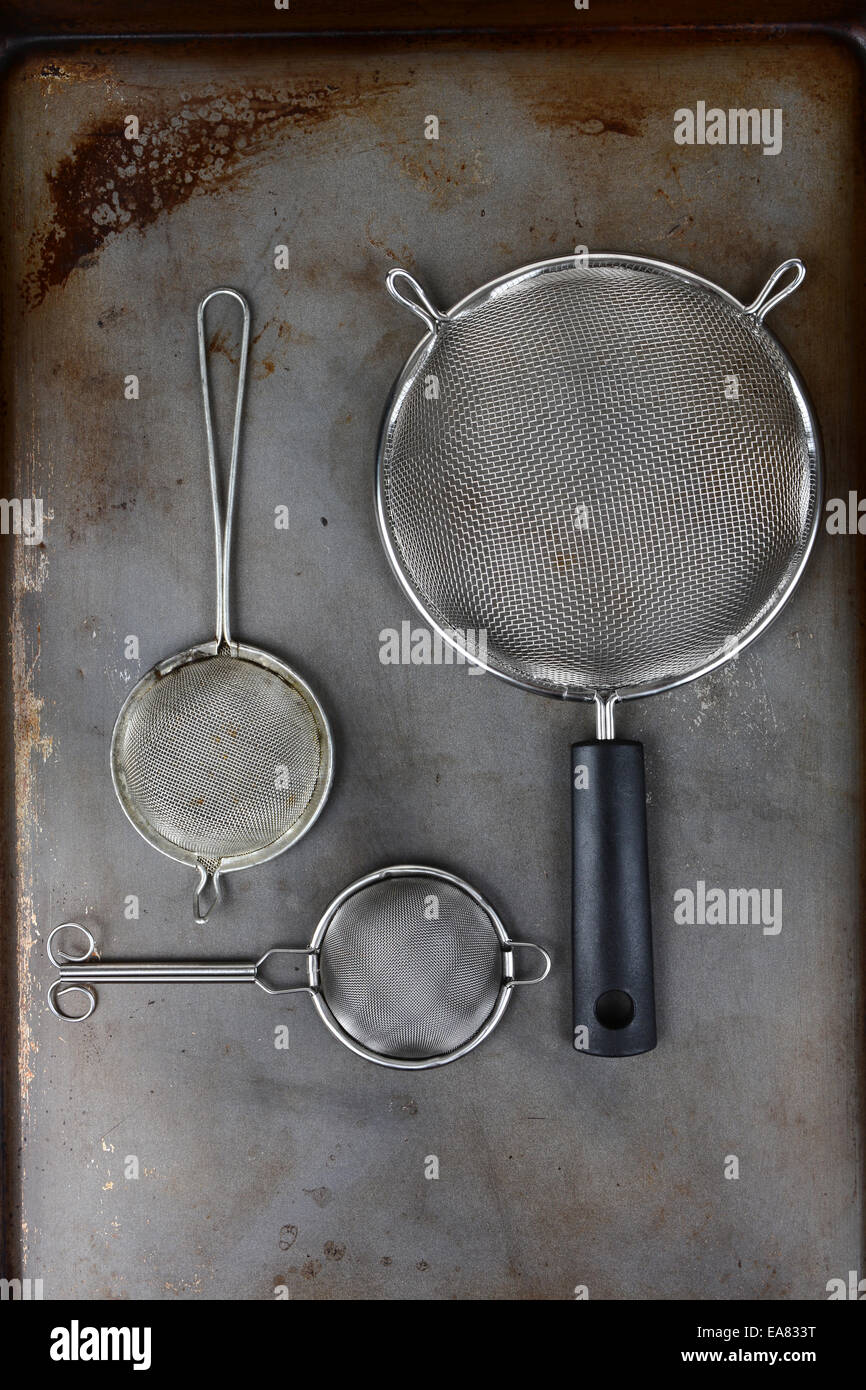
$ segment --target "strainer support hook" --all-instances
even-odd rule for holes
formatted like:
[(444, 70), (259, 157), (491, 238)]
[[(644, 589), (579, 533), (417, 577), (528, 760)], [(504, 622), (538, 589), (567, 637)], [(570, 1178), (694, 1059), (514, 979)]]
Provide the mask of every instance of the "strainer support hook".
[(221, 901), (222, 891), (219, 868), (211, 869), (203, 863), (198, 862), (199, 878), (194, 895), (194, 919), (197, 925), (203, 925), (214, 907)]
[(517, 941), (509, 941), (508, 948), (512, 953), (519, 950), (528, 950), (533, 951), (542, 958), (543, 964), (540, 973), (529, 976), (521, 976), (515, 975), (510, 982), (512, 986), (537, 984), (546, 979), (550, 971), (552, 963), (550, 955), (544, 948), (533, 942)]
[[(785, 298), (796, 290), (805, 278), (806, 271), (804, 263), (798, 258), (791, 258), (780, 264), (771, 275), (758, 296), (752, 304), (746, 307), (746, 312), (762, 323), (766, 315)], [(772, 292), (788, 272), (793, 272), (787, 283), (775, 293)]]
[[(386, 284), (388, 291), (394, 299), (424, 321), (430, 331), (435, 334), (441, 325), (449, 321), (449, 315), (439, 310), (433, 305), (422, 286), (410, 273), (401, 268), (393, 268), (386, 277)], [(411, 295), (404, 293), (398, 286), (402, 280), (409, 287)]]

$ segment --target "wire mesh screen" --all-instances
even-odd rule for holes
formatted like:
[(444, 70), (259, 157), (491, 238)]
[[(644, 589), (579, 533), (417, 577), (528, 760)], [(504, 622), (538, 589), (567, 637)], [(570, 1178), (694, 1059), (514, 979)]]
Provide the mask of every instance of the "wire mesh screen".
[(186, 662), (146, 686), (129, 707), (115, 754), (128, 798), (143, 820), (166, 840), (214, 866), (226, 857), (253, 854), (284, 836), (301, 817), (316, 792), (322, 756), (319, 729), (312, 709), (300, 691), (269, 668), (238, 657), (220, 655)]
[(386, 1057), (414, 1059), (444, 1055), (467, 1042), (488, 1019), (497, 1001), (503, 977), (502, 944), (486, 912), (464, 890), (430, 876), (404, 875), (366, 885), (339, 906), (327, 928), (320, 950), (319, 967), (322, 991), (327, 1004), (345, 1031), (367, 1048)]
[(435, 622), (458, 635), (482, 631), (491, 668), (542, 688), (578, 693), (666, 684), (707, 666), (762, 621), (787, 589), (808, 547), (817, 496), (816, 464), (805, 407), (792, 387), (785, 359), (765, 329), (718, 294), (653, 267), (610, 262), (550, 270), (510, 281), (439, 328), (396, 400), (384, 433), (380, 479), (384, 516), (399, 566)]

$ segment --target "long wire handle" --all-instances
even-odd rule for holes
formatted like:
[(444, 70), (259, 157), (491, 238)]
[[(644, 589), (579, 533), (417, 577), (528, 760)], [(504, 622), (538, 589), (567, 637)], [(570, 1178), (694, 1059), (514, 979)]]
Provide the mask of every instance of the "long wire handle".
[[(91, 932), (79, 923), (68, 922), (54, 928), (47, 939), (47, 953), (59, 972), (59, 978), (53, 982), (48, 991), (48, 1002), (52, 1012), (65, 1021), (83, 1021), (93, 1013), (97, 1002), (94, 986), (101, 983), (254, 983), (266, 993), (273, 995), (312, 991), (311, 984), (276, 985), (267, 980), (261, 970), (272, 957), (282, 955), (301, 955), (308, 958), (316, 954), (312, 947), (272, 948), (256, 961), (168, 961), (103, 962), (97, 959), (95, 940)], [(75, 930), (82, 934), (84, 949), (76, 954), (63, 948), (57, 939), (59, 934)], [(84, 1014), (66, 1013), (59, 1002), (62, 997), (74, 993), (83, 996), (87, 1006)]]
[[(231, 536), (235, 497), (242, 412), (244, 399), (250, 332), (250, 308), (244, 296), (232, 288), (220, 287), (207, 294), (199, 304), (197, 318), (200, 374), (203, 398), (214, 525), (217, 581), (216, 590), (216, 637), (218, 648), (231, 646), (229, 611), (229, 593)], [(205, 338), (204, 312), (208, 302), (221, 295), (230, 296), (240, 304), (243, 312), (243, 323), (229, 472), (224, 519), (221, 503)]]

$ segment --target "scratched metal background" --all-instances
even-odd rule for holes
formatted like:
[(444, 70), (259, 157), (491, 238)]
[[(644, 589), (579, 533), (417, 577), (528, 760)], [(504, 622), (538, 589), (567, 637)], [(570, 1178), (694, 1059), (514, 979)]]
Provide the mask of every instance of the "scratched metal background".
[[(13, 1180), (11, 1228), (23, 1275), (44, 1280), (45, 1297), (270, 1299), (279, 1284), (294, 1298), (565, 1299), (582, 1283), (593, 1298), (824, 1298), (827, 1279), (861, 1268), (859, 985), (862, 539), (822, 536), (807, 579), (774, 631), (736, 664), (681, 692), (622, 710), (619, 731), (646, 740), (661, 1041), (654, 1054), (621, 1063), (575, 1055), (569, 1046), (569, 743), (591, 727), (586, 710), (530, 696), (459, 668), (383, 668), (378, 633), (411, 617), (379, 549), (372, 510), (373, 459), (381, 404), (418, 331), (382, 289), (388, 267), (408, 265), (446, 305), (493, 275), (581, 244), (672, 259), (749, 299), (783, 257), (803, 256), (809, 279), (772, 319), (809, 383), (824, 430), (830, 497), (862, 481), (862, 49), (841, 34), (777, 30), (692, 35), (476, 36), (51, 44), (18, 51), (4, 74), (2, 136), (8, 490), (44, 497), (51, 516), (42, 548), (4, 540), (16, 756), (5, 811), (17, 845), (5, 946), (18, 955), (18, 1084), (7, 1100), (23, 1156)], [(337, 738), (337, 784), (316, 829), (282, 859), (228, 880), (229, 902), (206, 930), (190, 921), (191, 873), (154, 853), (126, 824), (107, 772), (110, 728), (131, 681), (158, 659), (211, 633), (213, 574), (193, 328), (200, 293), (223, 281), (246, 291), (255, 320), (235, 573), (235, 632), (297, 663), (326, 703)], [(548, 985), (519, 994), (488, 1044), (449, 1069), (410, 1077), (363, 1064), (331, 1039), (304, 996), (286, 1004), (253, 990), (107, 987), (88, 1026), (60, 1026), (46, 1011), (45, 934), (61, 919), (85, 916), (108, 956), (256, 954), (273, 943), (303, 943), (332, 895), (363, 871), (404, 860), (426, 860), (460, 872), (488, 893), (514, 931), (545, 943), (556, 963)], [(671, 113), (696, 102), (784, 108), (784, 152), (674, 146)], [(783, 888), (783, 932), (674, 926), (673, 891), (696, 882)], [(214, 325), (214, 369), (229, 369), (235, 337), (230, 321)], [(142, 153), (121, 138), (124, 115), (140, 118)], [(273, 270), (275, 244), (290, 246), (290, 271)], [(439, 142), (422, 138), (427, 113), (441, 119)], [(123, 659), (128, 633), (140, 637), (140, 663)], [(274, 530), (276, 505), (290, 506), (290, 532)], [(137, 374), (142, 398), (125, 401), (123, 379)], [(727, 1154), (740, 1157), (740, 1180), (723, 1178)], [(272, 1045), (279, 1023), (290, 1026), (290, 1051)], [(441, 1179), (425, 1181), (424, 1157), (436, 1154)], [(123, 918), (128, 894), (140, 898), (140, 921)], [(135, 1154), (141, 1177), (124, 1180), (124, 1157)]]

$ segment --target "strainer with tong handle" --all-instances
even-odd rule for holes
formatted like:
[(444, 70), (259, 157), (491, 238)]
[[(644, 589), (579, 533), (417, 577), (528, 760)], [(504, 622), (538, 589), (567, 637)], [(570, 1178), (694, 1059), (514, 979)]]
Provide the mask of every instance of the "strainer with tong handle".
[[(271, 995), (309, 991), (322, 1020), (337, 1039), (361, 1057), (381, 1065), (412, 1070), (440, 1066), (468, 1053), (487, 1037), (500, 1020), (517, 985), (541, 982), (551, 968), (548, 953), (533, 943), (512, 941), (492, 906), (470, 884), (442, 870), (410, 865), (381, 869), (354, 882), (335, 898), (321, 919), (308, 947), (274, 947), (257, 961), (189, 962), (104, 962), (97, 960), (94, 936), (78, 923), (65, 923), (50, 932), (47, 954), (60, 973), (47, 994), (51, 1010), (63, 1020), (84, 1021), (96, 1007), (95, 986), (108, 982), (165, 984), (175, 982), (254, 983)], [(280, 983), (278, 957), (304, 957), (308, 979), (303, 983)], [(518, 977), (515, 956), (519, 950), (534, 950), (542, 959), (538, 975)], [(84, 934), (84, 952), (70, 952), (68, 932)], [(83, 1003), (83, 1013), (68, 1011), (73, 994)]]
[[(133, 825), (153, 847), (200, 872), (194, 899), (195, 920), (202, 924), (221, 896), (220, 875), (268, 860), (298, 841), (320, 814), (331, 786), (333, 770), (332, 739), (326, 715), (309, 686), (293, 669), (269, 652), (232, 640), (228, 618), (231, 540), (250, 330), (250, 310), (244, 297), (232, 288), (216, 288), (202, 299), (197, 314), (198, 344), (216, 548), (216, 637), (160, 662), (134, 687), (119, 713), (111, 744), (111, 772), (120, 803)], [(225, 294), (242, 306), (243, 318), (225, 517), (221, 505), (207, 361), (204, 314), (209, 301)]]
[(401, 585), (431, 626), (469, 658), (516, 686), (563, 698), (595, 701), (598, 737), (572, 749), (574, 1046), (592, 1053), (617, 1057), (649, 1051), (656, 1043), (642, 747), (613, 737), (615, 703), (669, 689), (721, 666), (764, 631), (793, 591), (812, 548), (820, 513), (821, 471), (818, 429), (802, 383), (789, 357), (764, 325), (765, 316), (800, 284), (805, 272), (800, 260), (784, 261), (749, 306), (695, 274), (639, 256), (580, 254), (524, 267), (487, 284), (443, 313), (405, 270), (391, 270), (387, 282), (392, 296), (420, 317), (428, 330), (397, 379), (382, 427), (377, 470), (377, 506), (382, 542)]

